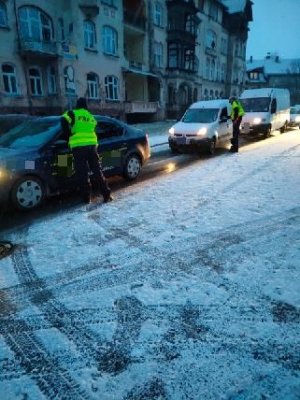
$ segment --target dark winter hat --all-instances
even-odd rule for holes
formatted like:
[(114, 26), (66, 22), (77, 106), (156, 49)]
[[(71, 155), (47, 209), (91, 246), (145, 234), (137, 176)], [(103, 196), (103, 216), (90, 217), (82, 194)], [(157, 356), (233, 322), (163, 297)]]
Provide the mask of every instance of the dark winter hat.
[(236, 101), (236, 97), (235, 96), (231, 96), (229, 99), (229, 103), (231, 103), (232, 104), (235, 99)]
[(86, 110), (87, 106), (87, 102), (85, 98), (82, 97), (77, 100), (76, 108), (85, 108)]

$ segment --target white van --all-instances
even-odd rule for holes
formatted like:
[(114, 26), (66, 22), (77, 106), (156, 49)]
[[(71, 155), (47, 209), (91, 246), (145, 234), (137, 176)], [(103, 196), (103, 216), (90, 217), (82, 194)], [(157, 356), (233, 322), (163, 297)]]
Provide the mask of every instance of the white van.
[(216, 147), (220, 147), (230, 140), (232, 137), (232, 123), (229, 115), (230, 113), (230, 105), (228, 100), (217, 99), (219, 100), (200, 101), (192, 104), (186, 111), (180, 121), (170, 128), (168, 141), (171, 151), (176, 153), (188, 148), (198, 149), (203, 147), (207, 149), (210, 154), (214, 153)]
[(243, 92), (240, 97), (240, 101), (246, 113), (243, 118), (240, 128), (241, 133), (247, 134), (252, 133), (262, 133), (266, 138), (270, 136), (271, 132), (275, 130), (280, 130), (282, 134), (286, 129), (290, 120), (290, 94), (288, 89), (274, 88), (261, 88), (259, 89), (248, 89)]

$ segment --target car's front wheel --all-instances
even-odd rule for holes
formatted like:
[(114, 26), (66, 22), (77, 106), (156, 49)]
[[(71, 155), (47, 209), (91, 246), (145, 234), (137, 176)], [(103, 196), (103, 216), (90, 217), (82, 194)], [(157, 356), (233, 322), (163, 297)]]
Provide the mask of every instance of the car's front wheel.
[(123, 172), (124, 177), (128, 180), (133, 180), (137, 178), (140, 173), (142, 166), (141, 160), (139, 156), (134, 154), (135, 155), (129, 155), (126, 160), (125, 162), (124, 169), (124, 174)]
[(266, 129), (264, 133), (264, 138), (266, 139), (270, 137), (271, 135), (271, 126), (269, 125)]
[(11, 199), (14, 206), (16, 208), (23, 211), (33, 209), (39, 206), (43, 202), (45, 195), (45, 190), (44, 186), (42, 182), (39, 178), (32, 176), (26, 176), (19, 179), (14, 185), (11, 192)]
[(216, 140), (217, 139), (213, 138), (209, 141), (208, 150), (208, 152), (210, 155), (214, 155), (215, 154), (216, 146)]

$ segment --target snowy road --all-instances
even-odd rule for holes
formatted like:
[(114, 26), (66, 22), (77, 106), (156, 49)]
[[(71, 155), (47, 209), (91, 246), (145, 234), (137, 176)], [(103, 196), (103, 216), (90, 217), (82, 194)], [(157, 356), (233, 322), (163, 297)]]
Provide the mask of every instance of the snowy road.
[(297, 130), (246, 146), (237, 154), (224, 154), (208, 160), (200, 160), (187, 167), (156, 179), (129, 187), (119, 193), (115, 202), (105, 205), (79, 206), (37, 222), (21, 230), (9, 231), (7, 238), (19, 246), (13, 255), (0, 261), (0, 394), (4, 400), (27, 399), (175, 400), (256, 399), (296, 400), (300, 398), (300, 136)]

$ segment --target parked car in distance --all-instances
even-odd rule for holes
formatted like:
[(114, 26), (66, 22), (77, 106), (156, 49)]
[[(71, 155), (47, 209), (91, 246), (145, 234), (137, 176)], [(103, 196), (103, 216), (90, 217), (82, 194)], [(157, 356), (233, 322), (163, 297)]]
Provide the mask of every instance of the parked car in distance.
[[(19, 125), (0, 136), (0, 202), (9, 202), (16, 208), (22, 210), (30, 210), (40, 205), (43, 201), (48, 196), (77, 188), (78, 184), (73, 167), (73, 158), (67, 143), (63, 138), (60, 123), (60, 117), (36, 117)], [(95, 116), (97, 122), (96, 131), (100, 144), (98, 148), (105, 176), (121, 175), (128, 180), (133, 180), (137, 178), (143, 165), (150, 158), (150, 148), (147, 134), (121, 121), (105, 116)]]
[(290, 110), (290, 119), (289, 126), (294, 127), (299, 127), (300, 130), (300, 104), (295, 104), (297, 105), (292, 106)]
[(2, 114), (4, 115), (0, 115), (0, 135), (16, 126), (17, 125), (23, 122), (32, 118), (34, 118), (30, 115), (24, 114)]
[(210, 154), (214, 154), (216, 147), (221, 147), (232, 138), (232, 123), (229, 116), (230, 105), (228, 100), (217, 99), (219, 100), (198, 101), (192, 104), (186, 111), (180, 121), (170, 128), (168, 140), (169, 142), (169, 146), (172, 152), (179, 152), (189, 148), (198, 150), (202, 148), (206, 149)]

